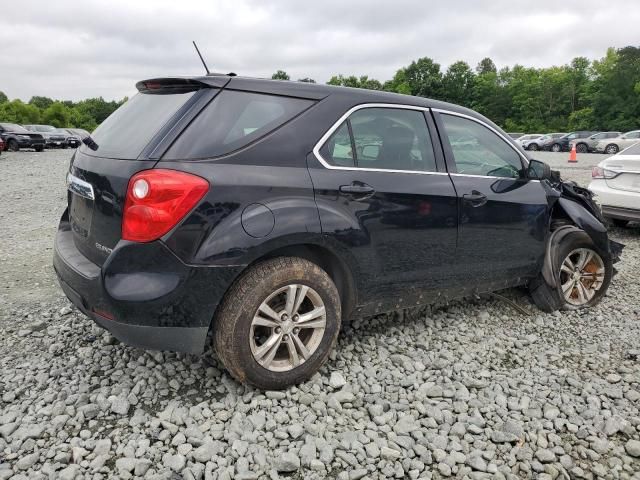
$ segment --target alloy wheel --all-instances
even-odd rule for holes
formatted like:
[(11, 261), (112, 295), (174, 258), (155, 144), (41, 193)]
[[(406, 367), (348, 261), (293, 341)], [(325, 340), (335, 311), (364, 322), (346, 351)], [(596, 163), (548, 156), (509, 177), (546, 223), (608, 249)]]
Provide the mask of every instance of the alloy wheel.
[(298, 284), (291, 284), (278, 289), (271, 294), (261, 303), (253, 317), (250, 330), (250, 348), (256, 362), (266, 369), (275, 372), (281, 372), (294, 369), (311, 357), (318, 348), (323, 338), (327, 320), (324, 302), (318, 293), (309, 286)]
[(560, 152), (561, 148), (559, 144), (554, 144), (552, 147), (552, 151), (555, 152)]
[(616, 154), (618, 150), (618, 147), (615, 145), (608, 145), (605, 150), (607, 154)]
[(586, 145), (581, 143), (576, 146), (577, 153), (587, 153), (588, 149)]
[(570, 252), (561, 264), (560, 275), (560, 280), (563, 297), (568, 304), (577, 307), (585, 305), (593, 299), (604, 283), (605, 275), (605, 267), (602, 258), (594, 251), (588, 248), (579, 248)]

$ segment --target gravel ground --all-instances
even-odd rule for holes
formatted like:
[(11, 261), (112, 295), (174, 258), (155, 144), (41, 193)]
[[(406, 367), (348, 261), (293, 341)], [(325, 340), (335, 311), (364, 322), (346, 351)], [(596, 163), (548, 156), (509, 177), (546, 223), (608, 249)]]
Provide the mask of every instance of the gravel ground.
[[(640, 262), (640, 228), (612, 231), (613, 238), (628, 245), (608, 295), (600, 305), (588, 311), (544, 314), (532, 307), (523, 289), (502, 292), (529, 312), (527, 316), (493, 297), (356, 321), (345, 327), (329, 363), (309, 382), (282, 392), (262, 392), (234, 383), (211, 352), (203, 357), (143, 351), (120, 344), (71, 307), (57, 288), (50, 265), (53, 233), (65, 201), (64, 177), (71, 152), (55, 151), (40, 154), (24, 152), (0, 155), (3, 181), (0, 185), (0, 275), (2, 279), (0, 305), (0, 479), (157, 478), (175, 479), (334, 478), (349, 480), (361, 478), (640, 478), (640, 287), (636, 277)], [(568, 167), (565, 154), (536, 154), (568, 177), (586, 184), (591, 167), (603, 157), (580, 155), (578, 164)]]

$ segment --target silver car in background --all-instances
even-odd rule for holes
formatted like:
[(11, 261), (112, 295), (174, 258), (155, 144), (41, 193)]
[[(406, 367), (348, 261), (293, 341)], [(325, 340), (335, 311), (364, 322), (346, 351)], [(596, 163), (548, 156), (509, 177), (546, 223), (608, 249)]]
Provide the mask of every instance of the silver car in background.
[(600, 132), (592, 135), (586, 138), (577, 138), (570, 141), (569, 146), (570, 151), (575, 145), (577, 153), (583, 153), (594, 152), (595, 148), (599, 141), (607, 139), (611, 139), (619, 137), (623, 132), (617, 132), (613, 131), (611, 132)]
[(614, 155), (628, 147), (640, 141), (640, 130), (634, 130), (625, 133), (622, 135), (615, 138), (600, 140), (596, 145), (594, 149), (597, 153), (605, 153)]
[(543, 134), (526, 134), (516, 139), (516, 143), (520, 144), (524, 149), (528, 148), (526, 147), (531, 141), (536, 140), (543, 136)]
[(636, 143), (622, 151), (600, 162), (592, 171), (592, 181), (588, 187), (596, 196), (596, 200), (600, 205), (603, 216), (619, 227), (625, 227), (629, 221), (640, 221), (640, 143)]
[(544, 145), (552, 141), (565, 135), (565, 133), (551, 133), (540, 136), (540, 137), (526, 142), (526, 147), (523, 143), (523, 149), (534, 151), (541, 150)]

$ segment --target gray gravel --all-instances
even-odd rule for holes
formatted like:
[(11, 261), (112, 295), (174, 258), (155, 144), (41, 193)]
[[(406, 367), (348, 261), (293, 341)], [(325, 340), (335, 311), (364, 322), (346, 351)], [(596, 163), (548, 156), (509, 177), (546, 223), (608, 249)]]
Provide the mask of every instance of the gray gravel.
[[(544, 314), (532, 307), (523, 289), (502, 292), (531, 313), (527, 316), (490, 297), (352, 322), (345, 327), (329, 363), (307, 383), (282, 392), (261, 392), (232, 381), (211, 352), (201, 357), (171, 353), (147, 352), (120, 344), (71, 307), (56, 287), (50, 265), (52, 235), (65, 200), (64, 177), (70, 151), (1, 154), (0, 259), (1, 292), (0, 312), (0, 479), (152, 478), (178, 479), (334, 478), (348, 480), (363, 478), (640, 478), (640, 290), (637, 273), (640, 266), (640, 228), (612, 231), (613, 238), (628, 244), (608, 296), (598, 307), (587, 311)], [(567, 170), (565, 175), (580, 180), (590, 169), (585, 159), (584, 167)], [(564, 155), (538, 154), (539, 158), (561, 166)]]

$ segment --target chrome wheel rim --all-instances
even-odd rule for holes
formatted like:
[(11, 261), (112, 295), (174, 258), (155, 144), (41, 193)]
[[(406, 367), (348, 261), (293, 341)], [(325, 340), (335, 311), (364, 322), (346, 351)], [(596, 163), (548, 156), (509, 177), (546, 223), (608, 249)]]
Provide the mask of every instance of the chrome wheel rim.
[(271, 294), (261, 303), (253, 317), (250, 330), (250, 346), (252, 354), (257, 363), (269, 371), (280, 372), (291, 370), (301, 365), (313, 355), (318, 348), (322, 340), (326, 326), (326, 309), (321, 297), (315, 290), (308, 286), (299, 284), (290, 284), (275, 291)]
[(563, 296), (566, 302), (573, 306), (583, 306), (592, 300), (603, 285), (605, 276), (605, 269), (603, 259), (594, 251), (587, 248), (578, 248), (569, 253), (562, 263), (560, 273), (560, 280)]
[(552, 151), (555, 152), (559, 152), (560, 150), (560, 149), (559, 145), (555, 144), (552, 147)]
[(616, 147), (612, 145), (611, 145), (607, 147), (606, 152), (607, 153), (612, 154), (616, 153)]

